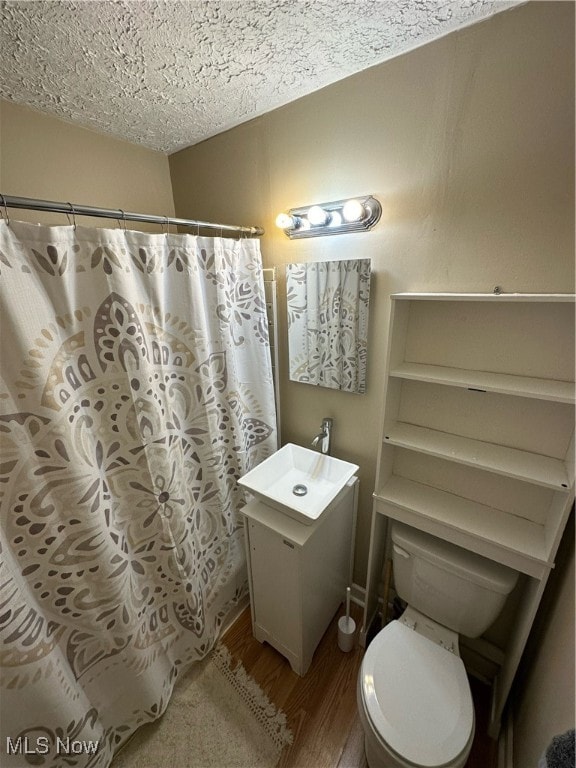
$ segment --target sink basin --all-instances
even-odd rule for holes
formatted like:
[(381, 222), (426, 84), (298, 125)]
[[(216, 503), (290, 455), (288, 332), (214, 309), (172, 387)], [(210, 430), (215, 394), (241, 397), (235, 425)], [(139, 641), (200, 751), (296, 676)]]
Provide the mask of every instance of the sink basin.
[(341, 460), (289, 443), (279, 450), (241, 478), (238, 482), (262, 501), (305, 524), (313, 524), (350, 479), (354, 476), (358, 469), (357, 465)]

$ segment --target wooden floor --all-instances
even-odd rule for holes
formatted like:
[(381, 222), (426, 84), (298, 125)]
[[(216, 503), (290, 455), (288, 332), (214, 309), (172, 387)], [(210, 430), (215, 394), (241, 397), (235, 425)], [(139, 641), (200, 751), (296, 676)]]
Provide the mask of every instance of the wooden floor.
[[(279, 768), (367, 768), (363, 745), (363, 734), (356, 707), (356, 683), (363, 652), (359, 647), (348, 653), (340, 652), (337, 643), (337, 615), (333, 620), (315, 653), (310, 670), (304, 677), (299, 677), (282, 656), (267, 644), (260, 644), (252, 635), (250, 610), (248, 607), (221, 640), (229, 648), (234, 660), (239, 661), (266, 693), (273, 703), (284, 711), (294, 738), (293, 744), (285, 748), (278, 764)], [(495, 768), (497, 755), (496, 744), (486, 736), (490, 699), (489, 687), (471, 679), (476, 715), (476, 733), (473, 747), (466, 768)], [(358, 626), (361, 622), (361, 613), (357, 606), (352, 606), (352, 614)]]

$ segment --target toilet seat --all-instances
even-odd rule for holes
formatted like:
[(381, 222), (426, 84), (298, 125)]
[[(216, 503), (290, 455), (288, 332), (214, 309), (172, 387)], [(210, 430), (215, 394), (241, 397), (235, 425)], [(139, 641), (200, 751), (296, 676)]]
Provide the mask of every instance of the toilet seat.
[(361, 688), (365, 711), (374, 732), (392, 752), (408, 763), (429, 768), (449, 765), (469, 748), (474, 726), (474, 712), (470, 690), (464, 666), (460, 657), (433, 642), (399, 621), (392, 621), (373, 640), (366, 651), (361, 668)]

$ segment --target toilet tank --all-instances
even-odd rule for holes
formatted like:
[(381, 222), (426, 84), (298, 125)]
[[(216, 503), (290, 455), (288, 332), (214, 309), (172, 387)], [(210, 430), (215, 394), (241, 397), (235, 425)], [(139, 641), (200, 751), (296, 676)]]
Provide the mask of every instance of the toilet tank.
[(494, 622), (518, 579), (517, 572), (474, 553), (394, 521), (392, 528), (394, 580), (397, 594), (411, 606), (435, 621), (467, 637), (478, 637)]

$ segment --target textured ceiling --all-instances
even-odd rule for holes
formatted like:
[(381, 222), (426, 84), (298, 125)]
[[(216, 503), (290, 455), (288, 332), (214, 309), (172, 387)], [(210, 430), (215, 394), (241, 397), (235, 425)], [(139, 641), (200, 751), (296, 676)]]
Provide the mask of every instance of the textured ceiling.
[(33, 1), (9, 0), (0, 2), (0, 94), (3, 98), (49, 113), (72, 122), (168, 153), (198, 142), (345, 77), (440, 36), (517, 4), (517, 0), (494, 2), (482, 0), (225, 0), (59, 1)]

